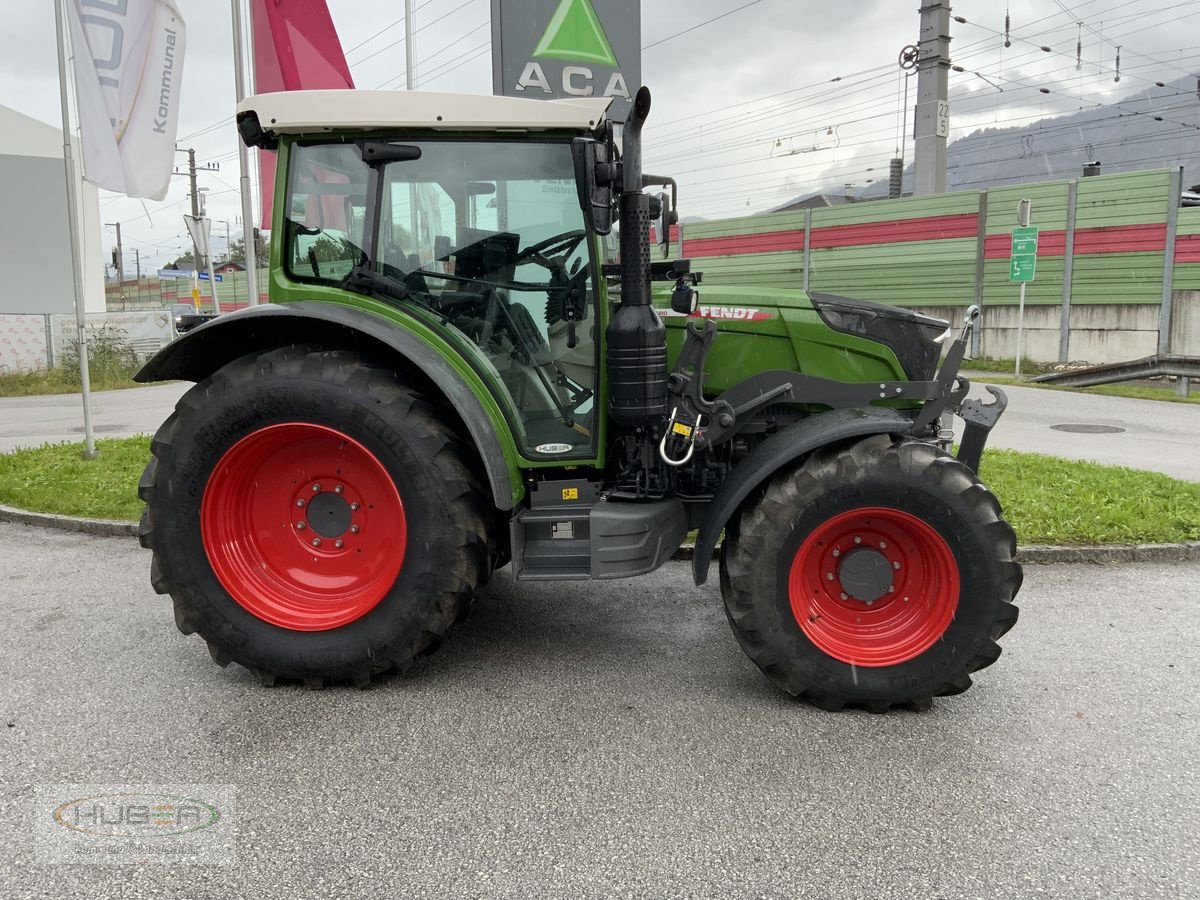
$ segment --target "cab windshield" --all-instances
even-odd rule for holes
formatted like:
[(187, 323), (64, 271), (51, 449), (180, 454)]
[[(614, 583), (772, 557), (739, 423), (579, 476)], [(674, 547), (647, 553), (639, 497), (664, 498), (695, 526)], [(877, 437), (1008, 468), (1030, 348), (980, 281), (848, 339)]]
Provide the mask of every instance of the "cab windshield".
[(368, 267), (400, 288), (401, 301), (429, 309), (481, 350), (527, 455), (537, 458), (594, 456), (596, 349), (594, 289), (588, 237), (576, 190), (569, 143), (395, 140), (408, 158), (368, 166), (360, 143), (297, 144), (290, 149), (288, 205), (285, 215), (285, 269), (294, 280), (342, 284), (356, 267)]

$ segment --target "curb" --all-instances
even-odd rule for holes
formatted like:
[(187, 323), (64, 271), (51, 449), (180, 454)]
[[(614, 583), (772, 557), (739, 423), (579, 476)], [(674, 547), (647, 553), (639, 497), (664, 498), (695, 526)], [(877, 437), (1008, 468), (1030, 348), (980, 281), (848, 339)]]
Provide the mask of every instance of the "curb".
[(0, 522), (8, 522), (71, 532), (84, 533), (98, 536), (115, 537), (137, 536), (139, 526), (135, 523), (111, 520), (96, 519), (32, 512), (0, 505)]
[[(1025, 564), (1075, 563), (1108, 564), (1135, 562), (1165, 562), (1200, 561), (1200, 540), (1175, 543), (1128, 544), (1077, 546), (1048, 546), (1034, 545), (1018, 547), (1016, 561)], [(0, 521), (106, 537), (137, 537), (138, 523), (31, 512), (0, 505)], [(672, 555), (672, 559), (689, 561), (694, 558), (694, 546), (689, 544), (681, 547)], [(719, 547), (714, 550), (713, 558), (717, 559)]]

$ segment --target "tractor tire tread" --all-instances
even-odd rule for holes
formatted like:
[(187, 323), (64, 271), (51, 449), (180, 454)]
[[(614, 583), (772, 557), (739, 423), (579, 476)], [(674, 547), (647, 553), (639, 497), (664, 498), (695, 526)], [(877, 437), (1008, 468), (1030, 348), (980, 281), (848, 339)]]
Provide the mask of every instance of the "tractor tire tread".
[[(139, 529), (139, 541), (152, 552), (152, 583), (157, 593), (171, 595), (177, 627), (185, 634), (200, 632), (218, 666), (236, 662), (250, 670), (265, 687), (284, 682), (299, 682), (311, 690), (342, 682), (362, 687), (382, 673), (408, 671), (416, 658), (439, 648), (451, 626), (468, 615), (478, 589), (491, 573), (498, 546), (489, 496), (477, 473), (470, 442), (456, 430), (441, 407), (415, 387), (400, 381), (392, 369), (345, 351), (320, 350), (301, 345), (281, 348), (235, 360), (186, 392), (150, 442), (152, 455), (139, 482), (139, 495), (147, 504)], [(306, 380), (334, 383), (369, 400), (385, 420), (403, 423), (406, 436), (412, 436), (414, 450), (427, 462), (440, 486), (444, 516), (438, 527), (445, 527), (452, 558), (421, 572), (412, 592), (431, 598), (421, 624), (370, 652), (365, 660), (333, 671), (279, 671), (262, 665), (247, 649), (251, 638), (229, 621), (213, 621), (212, 610), (197, 604), (166, 546), (168, 538), (156, 525), (156, 505), (164, 493), (161, 481), (169, 458), (176, 455), (181, 428), (218, 398), (264, 374), (288, 379), (293, 389), (302, 389)]]
[[(1002, 649), (994, 642), (1016, 624), (1019, 609), (1012, 602), (1022, 583), (1022, 569), (1015, 560), (1016, 538), (994, 494), (979, 482), (970, 469), (929, 443), (877, 434), (852, 445), (815, 451), (802, 461), (777, 473), (757, 494), (752, 494), (727, 528), (720, 552), (720, 580), (728, 621), (745, 653), (783, 690), (829, 712), (855, 706), (879, 713), (894, 707), (927, 710), (935, 697), (962, 693), (972, 685), (971, 674), (992, 665), (999, 657)], [(860, 695), (848, 686), (841, 690), (806, 681), (795, 666), (785, 664), (774, 623), (764, 618), (762, 594), (771, 591), (763, 571), (776, 572), (777, 561), (764, 562), (764, 555), (779, 546), (796, 527), (804, 507), (832, 485), (848, 483), (870, 474), (885, 479), (916, 479), (928, 490), (953, 498), (991, 552), (990, 564), (998, 574), (997, 582), (986, 598), (988, 624), (958, 665), (937, 682), (884, 698)]]

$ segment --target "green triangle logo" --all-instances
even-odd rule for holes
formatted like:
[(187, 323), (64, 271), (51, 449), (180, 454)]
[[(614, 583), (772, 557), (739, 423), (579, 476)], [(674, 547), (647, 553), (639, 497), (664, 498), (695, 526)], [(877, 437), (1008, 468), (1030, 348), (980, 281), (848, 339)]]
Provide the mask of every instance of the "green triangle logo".
[(533, 53), (534, 58), (548, 58), (604, 65), (617, 68), (619, 64), (590, 0), (561, 0)]

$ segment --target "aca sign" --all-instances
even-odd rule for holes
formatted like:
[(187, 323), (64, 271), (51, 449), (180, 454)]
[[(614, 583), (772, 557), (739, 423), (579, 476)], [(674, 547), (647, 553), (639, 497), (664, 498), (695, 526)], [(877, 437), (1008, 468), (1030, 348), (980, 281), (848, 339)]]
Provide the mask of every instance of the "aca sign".
[(550, 99), (564, 97), (611, 97), (614, 101), (608, 116), (621, 122), (627, 115), (632, 95), (640, 85), (640, 0), (492, 0), (493, 77), (495, 94)]

